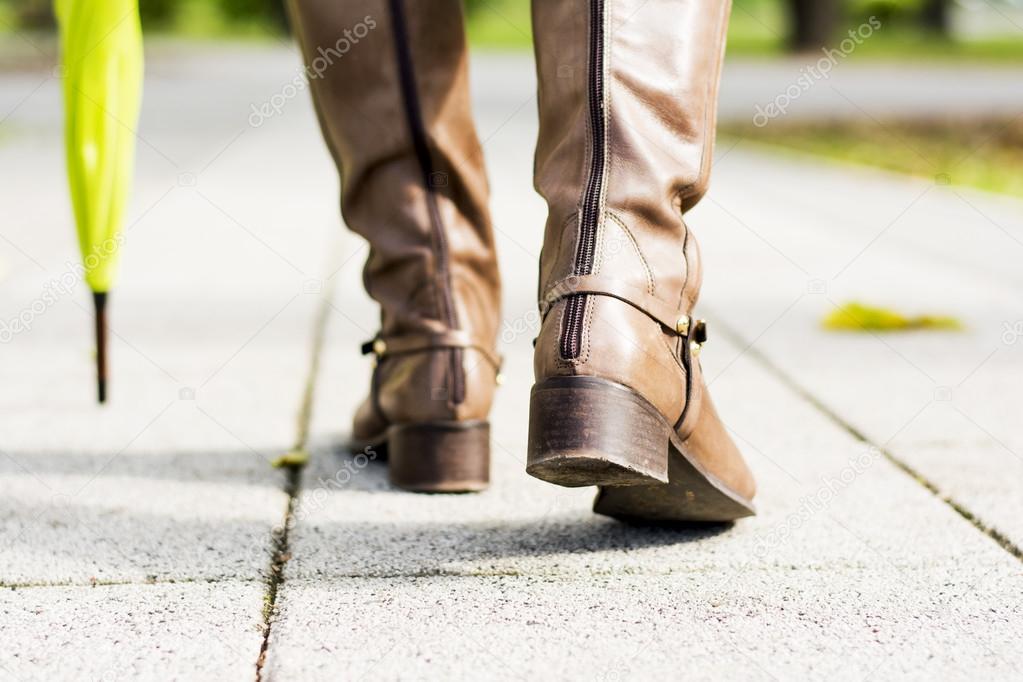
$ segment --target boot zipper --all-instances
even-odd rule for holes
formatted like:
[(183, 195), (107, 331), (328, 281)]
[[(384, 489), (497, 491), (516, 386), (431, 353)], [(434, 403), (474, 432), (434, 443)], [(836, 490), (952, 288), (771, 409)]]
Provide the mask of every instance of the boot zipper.
[[(599, 224), (604, 185), (606, 131), (604, 109), (604, 0), (591, 0), (588, 93), (591, 136), (591, 158), (589, 174), (581, 208), (579, 240), (575, 257), (573, 274), (577, 276), (592, 274), (595, 256), (597, 232)], [(566, 359), (577, 359), (581, 353), (582, 335), (588, 301), (587, 295), (575, 295), (568, 298), (561, 332), (560, 345), (561, 356)]]
[[(389, 6), (397, 55), (402, 101), (421, 175), (434, 242), (436, 275), (434, 283), (440, 290), (440, 315), (444, 323), (451, 329), (459, 329), (452, 295), (447, 240), (433, 184), (434, 169), (420, 109), (404, 9), (403, 0), (390, 0)], [(450, 375), (452, 379), (450, 401), (456, 405), (465, 400), (465, 379), (462, 364), (462, 349), (450, 349)]]

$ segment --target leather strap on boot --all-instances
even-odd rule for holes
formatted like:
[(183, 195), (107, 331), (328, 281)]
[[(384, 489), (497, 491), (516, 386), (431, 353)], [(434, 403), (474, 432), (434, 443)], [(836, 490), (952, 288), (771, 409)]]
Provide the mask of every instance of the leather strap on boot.
[(377, 336), (361, 345), (361, 351), (363, 355), (373, 354), (378, 360), (390, 356), (410, 353), (434, 351), (446, 349), (470, 349), (478, 352), (493, 366), (496, 376), (500, 373), (502, 362), (501, 356), (489, 350), (480, 342), (471, 338), (467, 332), (460, 330), (449, 330), (438, 334), (405, 334), (394, 336)]
[(689, 339), (692, 352), (697, 355), (700, 349), (707, 339), (706, 321), (701, 319), (694, 320), (689, 316), (687, 311), (691, 306), (684, 302), (682, 308), (672, 305), (640, 288), (621, 280), (599, 275), (580, 275), (567, 277), (555, 283), (539, 302), (541, 317), (545, 318), (556, 302), (574, 295), (585, 294), (609, 296), (624, 302), (642, 312), (658, 323), (669, 332)]

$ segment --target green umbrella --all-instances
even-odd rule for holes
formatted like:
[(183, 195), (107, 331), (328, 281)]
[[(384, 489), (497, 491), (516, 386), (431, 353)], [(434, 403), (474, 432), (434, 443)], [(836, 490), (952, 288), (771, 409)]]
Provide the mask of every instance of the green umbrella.
[(143, 59), (138, 0), (56, 0), (56, 13), (59, 25), (64, 79), (66, 157), (71, 197), (86, 281), (93, 293), (96, 314), (97, 374), (98, 400), (106, 401), (106, 308), (107, 296), (116, 276), (122, 222), (131, 181), (135, 141), (135, 129), (140, 107)]

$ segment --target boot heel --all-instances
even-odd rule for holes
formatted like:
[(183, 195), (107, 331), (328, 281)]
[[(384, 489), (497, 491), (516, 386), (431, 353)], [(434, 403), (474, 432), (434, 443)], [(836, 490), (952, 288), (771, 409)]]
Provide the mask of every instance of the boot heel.
[(489, 485), (490, 452), (489, 423), (484, 421), (467, 422), (435, 422), (392, 426), (388, 431), (388, 458), (389, 478), (393, 485), (410, 491), (451, 493), (481, 491)]
[(648, 485), (667, 482), (670, 428), (654, 407), (631, 389), (611, 381), (590, 377), (554, 377), (535, 384), (531, 394), (527, 465), (527, 473), (542, 480), (567, 487)]

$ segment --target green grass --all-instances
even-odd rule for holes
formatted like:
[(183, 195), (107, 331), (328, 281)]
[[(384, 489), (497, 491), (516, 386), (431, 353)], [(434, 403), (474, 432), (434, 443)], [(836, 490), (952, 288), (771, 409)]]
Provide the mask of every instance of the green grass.
[[(884, 26), (849, 54), (849, 61), (887, 60), (904, 62), (911, 61), (988, 62), (1014, 64), (1023, 64), (1023, 37), (988, 38), (968, 41), (948, 39), (904, 26)], [(769, 12), (755, 19), (737, 8), (733, 12), (728, 41), (728, 55), (733, 56), (745, 56), (750, 57), (786, 54), (784, 22), (781, 17), (772, 18)], [(841, 42), (841, 34), (832, 43), (837, 47)]]
[(471, 45), (476, 48), (502, 50), (531, 50), (532, 42), (530, 4), (529, 0), (477, 0), (470, 9), (467, 19), (467, 34)]
[[(965, 41), (943, 38), (915, 27), (909, 17), (887, 18), (878, 29), (848, 56), (852, 60), (935, 61), (1023, 62), (1023, 31), (1017, 32), (1015, 37), (995, 37)], [(787, 18), (782, 3), (772, 0), (736, 0), (733, 4), (728, 37), (728, 53), (733, 56), (782, 55), (786, 53)], [(848, 30), (857, 28), (872, 16), (868, 2), (843, 21), (831, 46), (838, 47)]]
[[(892, 21), (885, 24), (851, 54), (849, 59), (858, 60), (882, 59), (902, 61), (923, 60), (1023, 62), (1023, 38), (995, 38), (965, 42), (942, 39), (914, 28), (904, 21)], [(782, 4), (776, 0), (737, 0), (733, 5), (729, 28), (728, 55), (749, 57), (786, 54), (787, 18)], [(529, 0), (473, 0), (468, 15), (468, 35), (473, 47), (484, 49), (529, 49), (531, 45)], [(850, 18), (843, 23), (852, 29), (867, 19), (865, 15), (861, 18)], [(839, 34), (833, 42), (836, 47), (844, 36)]]
[[(469, 5), (467, 30), (471, 46), (481, 49), (525, 50), (531, 48), (530, 0), (473, 0)], [(785, 21), (781, 6), (776, 0), (742, 0), (735, 4), (729, 32), (730, 49), (741, 54), (761, 54), (782, 52)]]
[[(529, 50), (532, 46), (532, 32), (529, 0), (476, 0), (470, 4), (467, 19), (467, 32), (471, 46), (478, 49), (513, 50)], [(730, 50), (743, 54), (761, 54), (783, 52), (784, 19), (778, 5), (770, 0), (747, 0), (736, 6), (730, 26)]]
[[(875, 59), (902, 61), (926, 60), (967, 61), (1023, 63), (1023, 38), (995, 38), (966, 42), (945, 40), (915, 29), (906, 17), (884, 21), (884, 26), (854, 51), (848, 59), (857, 61)], [(210, 0), (174, 0), (174, 10), (166, 20), (153, 27), (158, 33), (205, 39), (265, 39), (279, 34), (281, 29), (264, 15), (257, 15), (247, 19), (226, 16), (219, 4)], [(728, 51), (730, 56), (759, 57), (786, 54), (787, 19), (783, 3), (778, 0), (734, 0), (729, 28)], [(528, 50), (531, 46), (530, 0), (467, 0), (468, 14), (467, 26), (470, 43), (474, 48), (496, 50)], [(846, 27), (856, 27), (865, 20), (879, 0), (856, 0), (848, 5), (851, 16), (843, 22)], [(0, 0), (0, 35), (16, 24), (14, 6), (19, 0)], [(837, 47), (843, 36), (844, 28), (832, 43)]]
[(967, 186), (1023, 197), (1023, 115), (1013, 119), (955, 120), (869, 122), (791, 122), (773, 121), (761, 129), (749, 124), (722, 124), (720, 134), (845, 161), (869, 165), (934, 180), (939, 183)]
[(729, 55), (759, 55), (781, 54), (785, 52), (786, 20), (781, 3), (762, 0), (747, 0), (743, 2), (734, 2), (729, 23), (727, 50)]
[(232, 38), (253, 39), (267, 38), (280, 34), (281, 28), (261, 17), (253, 17), (245, 19), (227, 18), (216, 5), (208, 0), (179, 0), (176, 12), (170, 25), (157, 29), (161, 33), (168, 33), (189, 38), (208, 39)]

